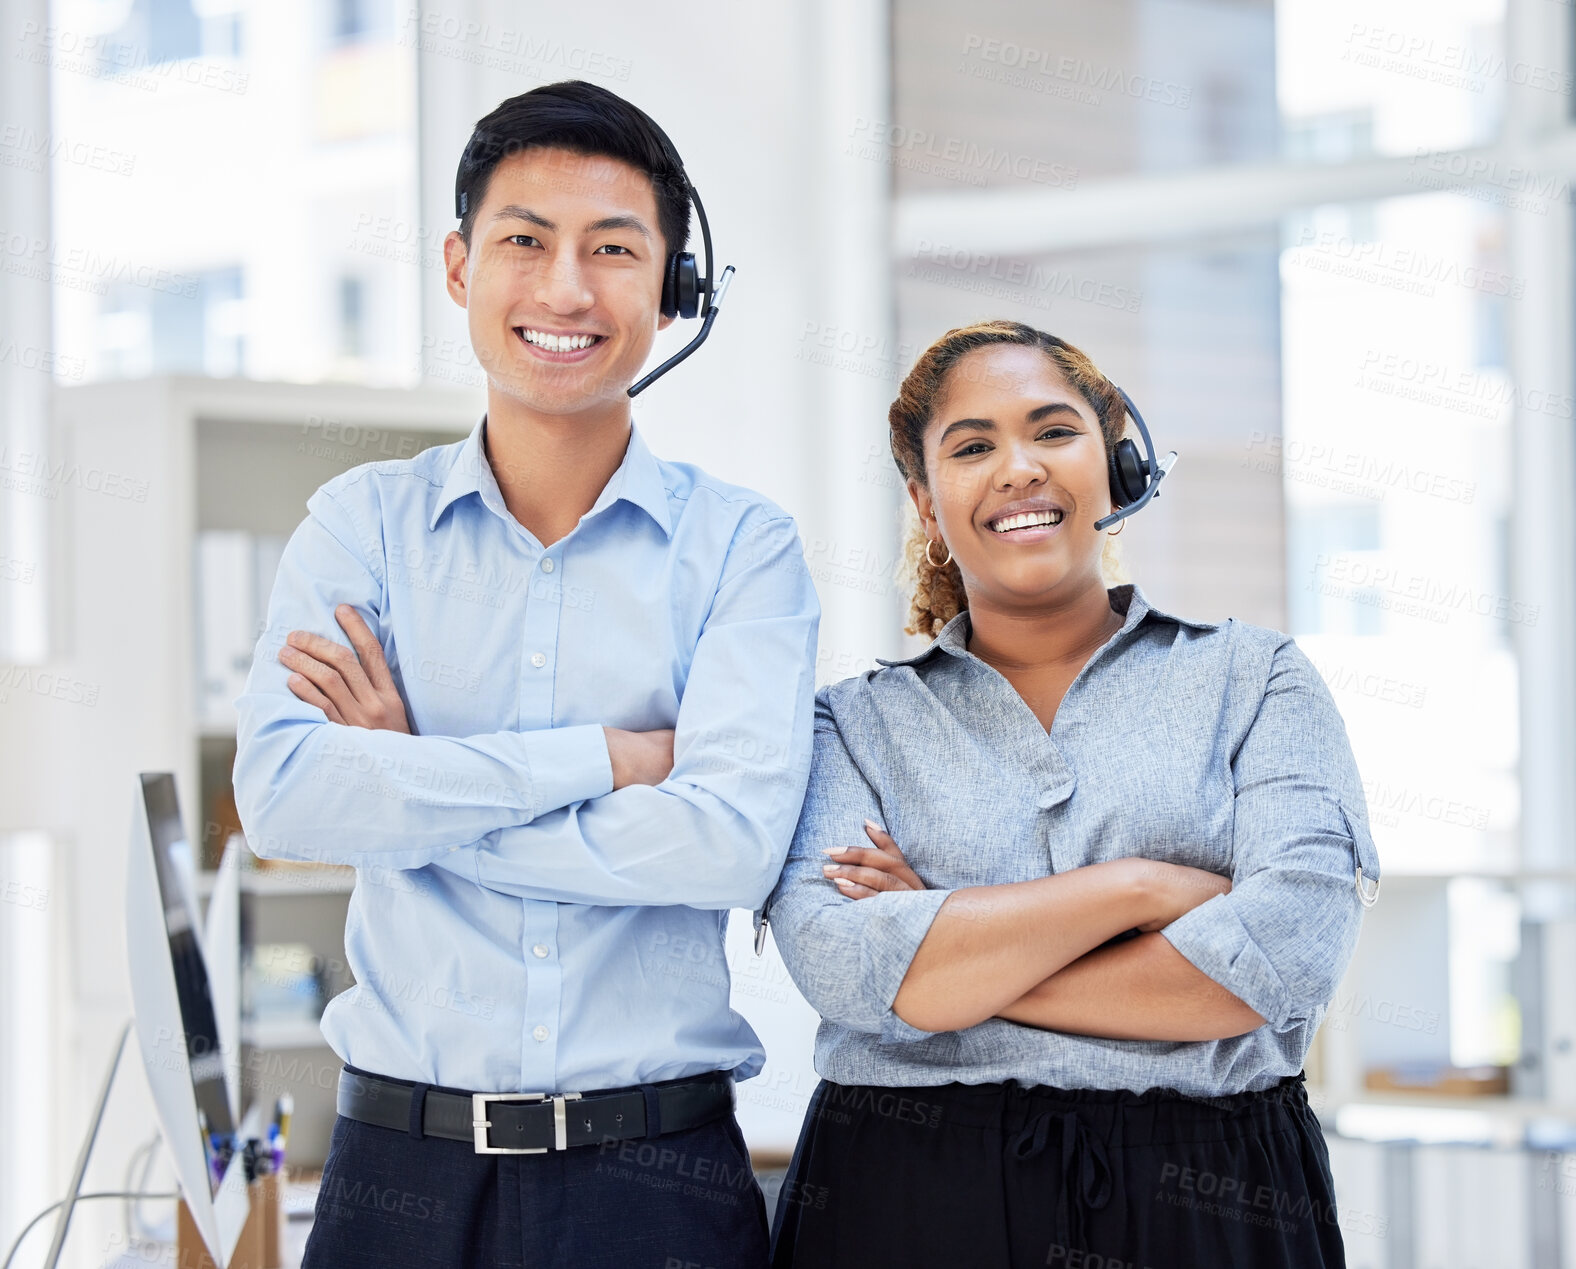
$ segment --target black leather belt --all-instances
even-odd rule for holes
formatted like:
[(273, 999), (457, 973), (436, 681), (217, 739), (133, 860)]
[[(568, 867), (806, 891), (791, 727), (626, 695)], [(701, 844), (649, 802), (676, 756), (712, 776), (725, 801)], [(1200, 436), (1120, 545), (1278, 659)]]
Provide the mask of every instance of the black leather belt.
[(340, 1072), (337, 1095), (337, 1113), (348, 1118), (420, 1137), (433, 1136), (472, 1143), (477, 1153), (515, 1154), (538, 1153), (580, 1145), (652, 1137), (693, 1128), (733, 1112), (735, 1083), (728, 1072), (644, 1085), (630, 1089), (580, 1093), (468, 1093), (385, 1078), (346, 1068)]

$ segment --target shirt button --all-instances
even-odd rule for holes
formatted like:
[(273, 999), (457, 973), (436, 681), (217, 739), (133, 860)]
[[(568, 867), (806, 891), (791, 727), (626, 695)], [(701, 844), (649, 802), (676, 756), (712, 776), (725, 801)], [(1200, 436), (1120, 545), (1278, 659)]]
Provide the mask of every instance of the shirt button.
[(549, 1029), (544, 1025), (539, 1025), (534, 1028), (532, 1035), (539, 1042), (545, 1042), (549, 1036)]
[(543, 572), (550, 573), (554, 571), (555, 564), (552, 558), (548, 557), (544, 557), (541, 562), (541, 568)]
[(549, 954), (549, 949), (546, 945), (538, 943), (532, 949), (534, 955), (539, 958), (546, 958)]
[(530, 658), (531, 663), (534, 667), (539, 668), (543, 667), (546, 663), (547, 658), (544, 653), (539, 651), (532, 654)]

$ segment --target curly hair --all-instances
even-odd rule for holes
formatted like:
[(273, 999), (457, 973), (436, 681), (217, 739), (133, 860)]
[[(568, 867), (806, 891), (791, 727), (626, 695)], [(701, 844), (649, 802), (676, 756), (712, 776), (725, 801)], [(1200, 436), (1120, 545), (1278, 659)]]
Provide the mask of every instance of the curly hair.
[[(923, 437), (958, 362), (973, 350), (997, 344), (1014, 344), (1042, 349), (1068, 383), (1086, 400), (1098, 419), (1108, 459), (1125, 434), (1127, 413), (1120, 393), (1081, 350), (1052, 335), (1016, 321), (994, 320), (951, 329), (924, 351), (905, 378), (889, 411), (890, 447), (901, 476), (929, 489), (923, 454)], [(905, 540), (901, 568), (914, 585), (906, 633), (934, 637), (947, 622), (969, 605), (959, 566), (951, 560), (939, 567), (931, 563), (927, 550), (929, 542), (911, 500), (905, 508)], [(1105, 538), (1101, 568), (1109, 584), (1126, 580), (1114, 540)]]

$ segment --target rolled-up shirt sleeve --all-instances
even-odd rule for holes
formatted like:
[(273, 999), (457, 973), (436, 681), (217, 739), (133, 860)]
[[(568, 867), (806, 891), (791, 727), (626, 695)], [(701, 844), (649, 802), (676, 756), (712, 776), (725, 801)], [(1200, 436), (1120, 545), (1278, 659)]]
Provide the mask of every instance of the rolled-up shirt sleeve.
[(1189, 911), (1161, 932), (1190, 963), (1253, 1008), (1276, 1032), (1298, 1025), (1322, 1010), (1334, 995), (1355, 947), (1361, 919), (1357, 869), (1369, 889), (1378, 883), (1379, 863), (1368, 825), (1365, 797), (1344, 725), (1324, 682), (1305, 654), (1288, 638), (1274, 653), (1261, 706), (1230, 764), (1234, 783), (1232, 890)]
[(888, 892), (857, 900), (847, 897), (822, 873), (826, 847), (868, 845), (863, 821), (885, 822), (877, 795), (847, 750), (828, 702), (827, 688), (817, 694), (809, 786), (785, 867), (768, 904), (768, 922), (785, 963), (799, 990), (825, 1020), (856, 1031), (878, 1034), (886, 1043), (928, 1039), (935, 1034), (911, 1026), (893, 1013), (892, 1004), (918, 948), (950, 889)]

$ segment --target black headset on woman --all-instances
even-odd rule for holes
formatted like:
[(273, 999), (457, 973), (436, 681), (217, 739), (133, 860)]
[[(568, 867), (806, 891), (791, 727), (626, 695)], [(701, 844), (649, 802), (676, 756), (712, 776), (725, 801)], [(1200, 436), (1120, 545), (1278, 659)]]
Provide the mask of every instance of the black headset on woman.
[(1117, 386), (1117, 391), (1142, 438), (1147, 452), (1147, 457), (1141, 456), (1133, 440), (1125, 438), (1114, 448), (1109, 460), (1109, 482), (1114, 511), (1095, 522), (1094, 529), (1101, 530), (1137, 512), (1158, 494), (1160, 483), (1176, 462), (1178, 455), (1174, 450), (1157, 462), (1152, 438), (1138, 409), (1126, 391)]

